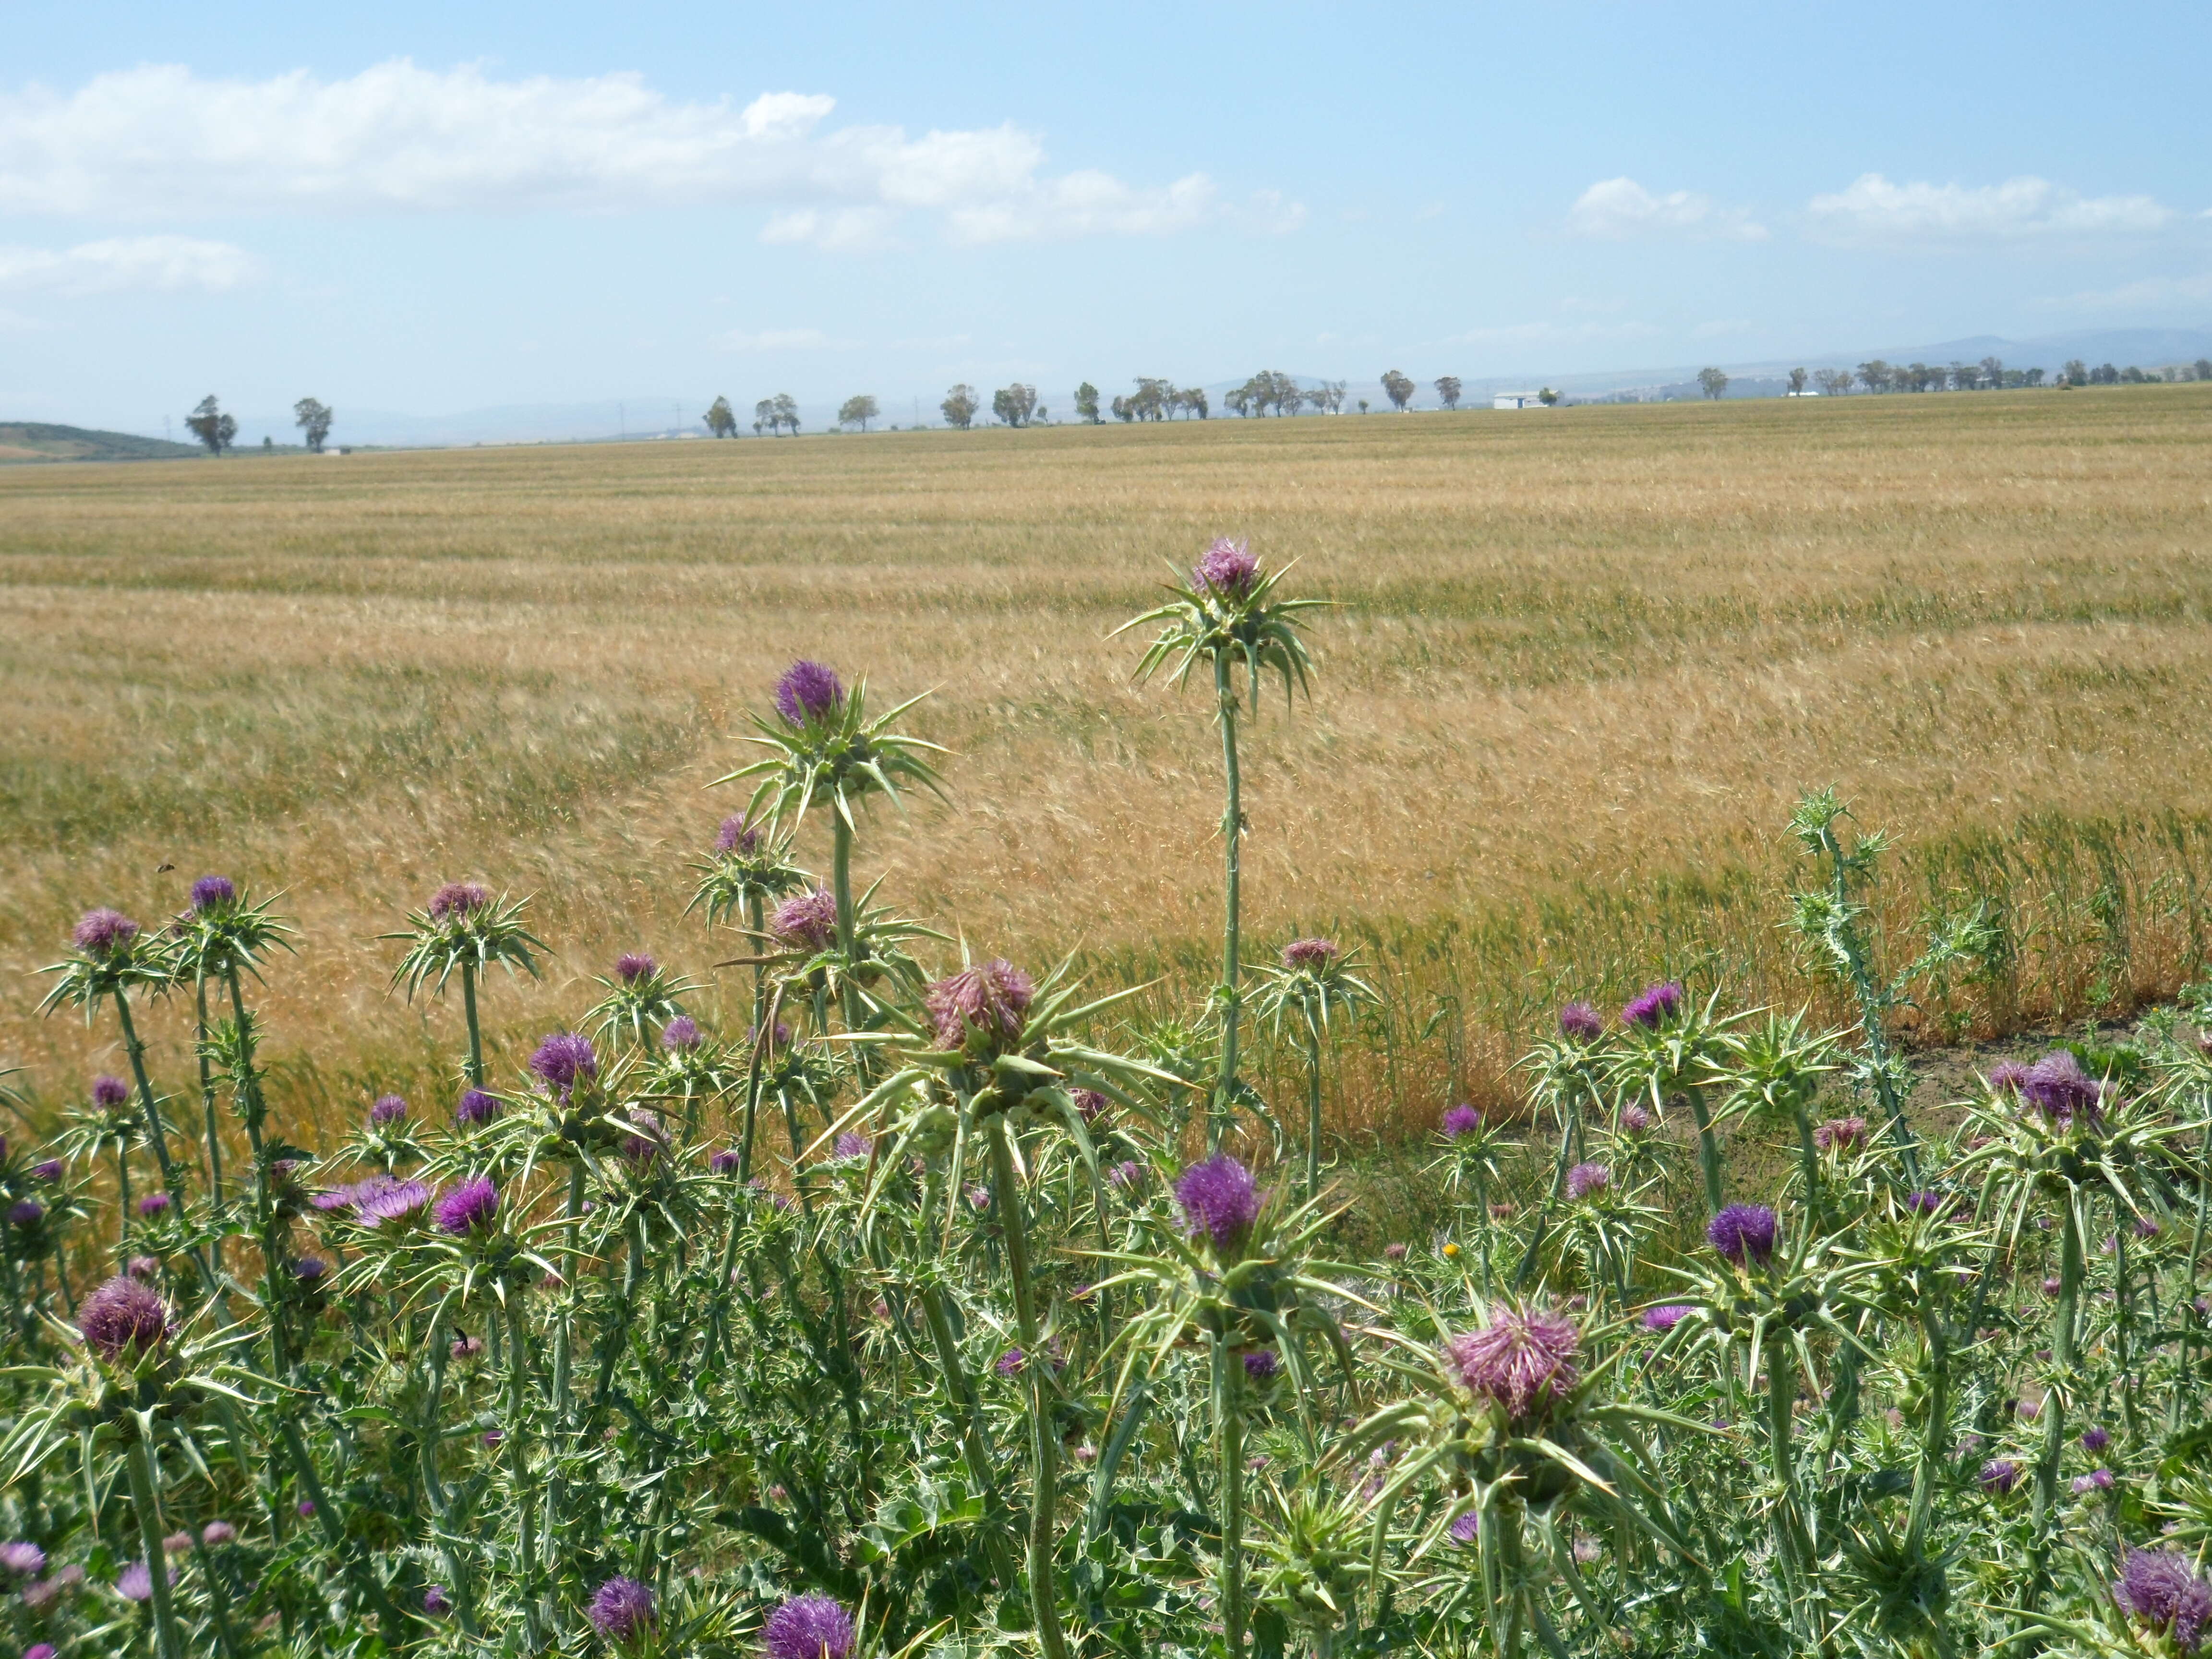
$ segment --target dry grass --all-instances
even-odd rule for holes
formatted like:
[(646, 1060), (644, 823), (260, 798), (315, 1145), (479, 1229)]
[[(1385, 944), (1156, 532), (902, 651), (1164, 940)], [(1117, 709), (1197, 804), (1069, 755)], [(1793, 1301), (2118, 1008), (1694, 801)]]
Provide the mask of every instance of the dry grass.
[[(914, 725), (953, 749), (951, 803), (873, 824), (861, 860), (902, 905), (1031, 961), (1081, 946), (1113, 974), (1170, 970), (1195, 986), (1217, 907), (1218, 752), (1203, 699), (1127, 685), (1134, 648), (1102, 636), (1149, 600), (1159, 568), (1229, 530), (1345, 606), (1317, 629), (1318, 696), (1252, 733), (1249, 890), (1261, 942), (1315, 926), (1364, 933), (1394, 988), (1393, 1030), (1346, 1062), (1341, 1117), (1351, 1127), (1431, 1110), (1444, 1088), (1491, 1089), (1520, 1029), (1563, 987), (1613, 991), (1662, 967), (1741, 980), (1747, 994), (1802, 996), (1774, 926), (1790, 801), (1831, 780), (1915, 844), (1892, 908), (1900, 921), (1947, 887), (1999, 894), (2031, 947), (1987, 1021), (2069, 1014), (2173, 988), (2201, 959), (2197, 879), (2212, 793), (2212, 390), (2154, 389), (1326, 420), (46, 468), (0, 473), (0, 823), (15, 867), (0, 908), (0, 1042), (50, 1097), (74, 1087), (108, 1035), (35, 1018), (35, 969), (90, 902), (158, 914), (204, 868), (289, 891), (306, 939), (268, 996), (294, 1099), (312, 1110), (392, 1079), (428, 1087), (455, 1022), (386, 999), (385, 929), (439, 880), (467, 873), (532, 892), (561, 958), (543, 988), (494, 988), (489, 1018), (510, 1049), (583, 1005), (582, 978), (633, 945), (696, 969), (714, 958), (682, 911), (691, 858), (732, 800), (704, 787), (739, 755), (743, 714), (793, 654), (821, 654), (890, 696), (936, 688)], [(182, 1077), (177, 1019), (156, 1018), (162, 1060)]]

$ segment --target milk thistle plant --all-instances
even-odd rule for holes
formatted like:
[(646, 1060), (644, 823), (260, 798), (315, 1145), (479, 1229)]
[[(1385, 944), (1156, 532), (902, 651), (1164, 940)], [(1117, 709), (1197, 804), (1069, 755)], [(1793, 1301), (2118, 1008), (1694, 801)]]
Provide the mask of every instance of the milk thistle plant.
[(1159, 629), (1139, 660), (1135, 677), (1140, 684), (1165, 670), (1181, 690), (1201, 662), (1212, 669), (1217, 721), (1222, 732), (1225, 799), (1221, 830), (1224, 849), (1224, 912), (1222, 981), (1216, 997), (1223, 1031), (1219, 1066), (1208, 1120), (1208, 1146), (1217, 1147), (1232, 1112), (1243, 1102), (1239, 1091), (1241, 845), (1246, 825), (1242, 805), (1237, 730), (1241, 706), (1248, 696), (1253, 717), (1258, 717), (1262, 678), (1279, 677), (1288, 704), (1309, 688), (1312, 665), (1303, 639), (1303, 613), (1329, 604), (1320, 599), (1279, 598), (1276, 590), (1289, 568), (1267, 573), (1244, 542), (1224, 538), (1214, 541), (1188, 574), (1168, 585), (1170, 600), (1123, 624), (1115, 635), (1158, 623)]
[(1308, 1109), (1304, 1198), (1310, 1202), (1320, 1190), (1322, 1119), (1322, 1048), (1331, 1034), (1332, 1017), (1340, 1023), (1377, 1000), (1375, 992), (1355, 971), (1356, 956), (1323, 938), (1296, 939), (1284, 947), (1277, 965), (1261, 967), (1262, 988), (1255, 1003), (1255, 1015), (1279, 1040), (1286, 1027), (1293, 1028), (1304, 1048), (1307, 1064)]
[(488, 888), (476, 883), (453, 882), (441, 887), (421, 910), (408, 913), (406, 931), (380, 936), (409, 945), (392, 976), (394, 988), (404, 984), (410, 1000), (427, 985), (439, 996), (456, 970), (460, 974), (468, 1040), (465, 1074), (468, 1085), (481, 1089), (486, 1080), (477, 994), (479, 978), (495, 963), (513, 976), (518, 969), (538, 978), (538, 959), (547, 949), (524, 925), (528, 899), (494, 898)]

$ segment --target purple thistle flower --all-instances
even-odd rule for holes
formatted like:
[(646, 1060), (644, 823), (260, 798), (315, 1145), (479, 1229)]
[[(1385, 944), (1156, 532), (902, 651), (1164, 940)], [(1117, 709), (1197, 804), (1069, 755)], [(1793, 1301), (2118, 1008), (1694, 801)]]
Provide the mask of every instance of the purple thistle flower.
[(1575, 1165), (1566, 1173), (1565, 1189), (1571, 1200), (1580, 1201), (1596, 1193), (1602, 1193), (1609, 1188), (1612, 1175), (1607, 1165), (1588, 1161)]
[(2131, 1231), (2136, 1237), (2145, 1239), (2159, 1237), (2162, 1230), (2157, 1218), (2148, 1216), (2140, 1216), (2136, 1218), (2132, 1224)]
[(1386, 1258), (1394, 1263), (1404, 1261), (1408, 1255), (1408, 1247), (1404, 1242), (1394, 1241), (1385, 1244), (1383, 1253)]
[(1989, 1461), (1981, 1467), (1977, 1478), (1984, 1491), (1996, 1497), (2009, 1494), (2018, 1484), (2021, 1475), (2020, 1467), (2011, 1460), (2000, 1458)]
[(871, 1154), (873, 1143), (864, 1134), (848, 1131), (837, 1135), (833, 1143), (831, 1156), (833, 1161), (842, 1162), (866, 1159)]
[(1571, 1321), (1546, 1309), (1534, 1308), (1516, 1311), (1501, 1305), (1492, 1309), (1491, 1323), (1449, 1340), (1444, 1353), (1462, 1387), (1503, 1407), (1510, 1419), (1520, 1419), (1571, 1393), (1577, 1381), (1578, 1330)]
[(477, 1176), (466, 1181), (438, 1200), (434, 1209), (434, 1218), (441, 1231), (457, 1237), (489, 1231), (499, 1209), (499, 1194), (494, 1183), (488, 1176)]
[(2069, 1049), (2057, 1049), (2047, 1054), (2029, 1068), (2018, 1090), (2021, 1099), (2057, 1123), (2069, 1123), (2077, 1114), (2094, 1116), (2102, 1095), (2101, 1086), (2084, 1072), (2077, 1057)]
[(1684, 999), (1684, 988), (1678, 982), (1668, 981), (1650, 985), (1625, 1006), (1622, 1016), (1624, 1022), (1648, 1029), (1656, 1029), (1678, 1014)]
[(145, 1194), (137, 1200), (136, 1209), (142, 1218), (151, 1219), (164, 1214), (173, 1206), (173, 1200), (167, 1192), (156, 1191)]
[(78, 1310), (78, 1326), (88, 1346), (100, 1358), (112, 1363), (131, 1363), (163, 1345), (168, 1331), (168, 1310), (157, 1292), (128, 1276), (117, 1276), (104, 1283), (87, 1297)]
[(1595, 1007), (1588, 1000), (1577, 1000), (1563, 1006), (1558, 1017), (1558, 1026), (1562, 1036), (1583, 1042), (1595, 1042), (1602, 1036), (1604, 1029), (1603, 1018)]
[(2058, 1276), (2047, 1276), (2042, 1282), (2041, 1289), (2046, 1297), (2057, 1297), (2063, 1287), (2063, 1281)]
[(304, 1285), (311, 1288), (318, 1285), (329, 1271), (329, 1264), (320, 1257), (305, 1256), (293, 1262), (291, 1269), (295, 1278)]
[(33, 1177), (43, 1182), (51, 1183), (57, 1182), (63, 1179), (65, 1173), (65, 1166), (61, 1159), (47, 1159), (32, 1166), (30, 1172)]
[(463, 920), (490, 903), (490, 893), (483, 884), (467, 882), (453, 882), (441, 885), (428, 903), (428, 914), (434, 921), (441, 922)]
[(814, 953), (825, 950), (836, 936), (837, 913), (836, 897), (827, 888), (818, 888), (811, 892), (794, 896), (781, 902), (769, 917), (769, 932), (783, 944)]
[(1830, 1120), (1816, 1127), (1813, 1132), (1815, 1146), (1821, 1151), (1844, 1151), (1855, 1146), (1865, 1138), (1868, 1122), (1863, 1117), (1853, 1116)]
[(1281, 959), (1285, 969), (1316, 974), (1326, 970), (1340, 956), (1339, 947), (1332, 941), (1319, 938), (1295, 939), (1283, 949)]
[(190, 906), (196, 914), (203, 914), (211, 909), (227, 908), (236, 902), (236, 888), (228, 878), (219, 875), (206, 875), (196, 880), (190, 890)]
[(208, 1523), (202, 1531), (201, 1540), (204, 1547), (210, 1548), (219, 1547), (234, 1541), (237, 1536), (236, 1528), (227, 1522), (217, 1520)]
[(1663, 1304), (1646, 1309), (1641, 1322), (1646, 1330), (1659, 1334), (1667, 1333), (1695, 1310), (1689, 1304)]
[(1992, 1092), (2000, 1094), (2009, 1093), (2017, 1094), (2029, 1077), (2029, 1067), (2016, 1061), (2005, 1060), (1991, 1067), (1987, 1076), (1987, 1083)]
[(1772, 1255), (1778, 1238), (1778, 1218), (1773, 1209), (1765, 1206), (1738, 1204), (1728, 1206), (1713, 1217), (1707, 1228), (1708, 1243), (1725, 1259), (1740, 1266), (1749, 1261), (1764, 1265)]
[(1943, 1202), (1942, 1194), (1935, 1191), (1923, 1189), (1907, 1194), (1902, 1201), (1906, 1209), (1919, 1214), (1934, 1214), (1942, 1207)]
[[(152, 1595), (152, 1579), (150, 1569), (144, 1561), (131, 1561), (121, 1569), (115, 1582), (115, 1588), (118, 1593), (128, 1601), (142, 1603), (149, 1601)], [(173, 1568), (169, 1572), (173, 1582), (175, 1575)]]
[(125, 1273), (131, 1279), (149, 1283), (159, 1275), (161, 1265), (160, 1259), (143, 1254), (130, 1255), (125, 1265)]
[(1455, 1139), (1480, 1129), (1482, 1121), (1480, 1113), (1471, 1105), (1463, 1103), (1453, 1107), (1444, 1113), (1442, 1121), (1442, 1132), (1447, 1139)]
[(105, 1074), (94, 1077), (91, 1087), (92, 1098), (97, 1106), (112, 1110), (125, 1104), (129, 1098), (129, 1087), (121, 1079)]
[(716, 1175), (729, 1175), (736, 1173), (741, 1166), (742, 1154), (738, 1148), (732, 1147), (719, 1150), (711, 1154), (708, 1161), (710, 1170)]
[(1133, 1192), (1146, 1183), (1146, 1168), (1137, 1160), (1125, 1160), (1109, 1167), (1106, 1172), (1107, 1183), (1120, 1192)]
[(24, 1650), (23, 1659), (57, 1659), (58, 1650), (52, 1644), (42, 1642), (33, 1644)]
[(102, 907), (88, 911), (76, 923), (72, 936), (76, 948), (87, 957), (106, 959), (127, 948), (141, 930), (139, 924), (112, 908)]
[(2208, 1616), (2212, 1616), (2212, 1590), (2197, 1578), (2185, 1559), (2170, 1551), (2130, 1550), (2125, 1559), (2120, 1581), (2114, 1588), (2114, 1600), (2121, 1610), (2157, 1630), (2170, 1631), (2177, 1646), (2185, 1652), (2193, 1652), (2198, 1648)]
[(2100, 1425), (2093, 1425), (2083, 1431), (2081, 1437), (2081, 1444), (2093, 1455), (2102, 1453), (2110, 1445), (2111, 1437), (2109, 1431)]
[(1257, 580), (1258, 561), (1243, 539), (1217, 538), (1194, 567), (1193, 586), (1228, 599), (1243, 599), (1249, 595)]
[(635, 1127), (635, 1132), (625, 1135), (621, 1146), (623, 1157), (641, 1166), (649, 1165), (658, 1155), (666, 1139), (665, 1126), (659, 1114), (647, 1108), (634, 1106), (628, 1114), (629, 1121)]
[(935, 1024), (935, 1041), (939, 1049), (951, 1050), (963, 1047), (972, 1029), (1005, 1043), (1019, 1039), (1036, 988), (1029, 976), (1004, 958), (993, 958), (938, 981), (927, 988), (924, 1003)]
[(1078, 1088), (1069, 1091), (1069, 1097), (1086, 1126), (1094, 1125), (1107, 1110), (1110, 1103), (1109, 1097), (1100, 1091), (1086, 1088)]
[(990, 1208), (994, 1198), (989, 1188), (980, 1184), (971, 1183), (963, 1189), (963, 1195), (972, 1210), (981, 1212)]
[(476, 1358), (483, 1353), (485, 1345), (481, 1338), (464, 1334), (458, 1337), (450, 1343), (448, 1351), (450, 1358), (457, 1362), (465, 1362)]
[(370, 1107), (368, 1120), (372, 1127), (383, 1127), (399, 1122), (406, 1117), (409, 1109), (406, 1100), (398, 1094), (388, 1094), (378, 1097)]
[(502, 1104), (496, 1097), (483, 1090), (472, 1087), (464, 1091), (454, 1108), (454, 1119), (462, 1125), (473, 1126), (489, 1121), (500, 1115)]
[(640, 981), (651, 979), (658, 971), (657, 963), (650, 954), (641, 953), (625, 953), (618, 958), (615, 966), (616, 976), (624, 987), (635, 987)]
[(857, 1634), (852, 1615), (834, 1599), (817, 1594), (808, 1594), (787, 1599), (769, 1615), (763, 1629), (763, 1646), (768, 1659), (848, 1659), (854, 1648)]
[(628, 1644), (650, 1632), (656, 1622), (655, 1598), (651, 1588), (635, 1579), (617, 1575), (599, 1584), (586, 1610), (586, 1617), (601, 1636), (619, 1644)]
[(660, 1041), (665, 1050), (672, 1054), (688, 1052), (698, 1048), (703, 1039), (696, 1022), (688, 1015), (678, 1015), (670, 1020), (660, 1033)]
[(995, 1363), (994, 1369), (997, 1374), (1003, 1377), (1011, 1377), (1019, 1373), (1024, 1365), (1026, 1357), (1023, 1350), (1018, 1346), (1012, 1346), (1006, 1350)]
[(1245, 1352), (1243, 1357), (1243, 1368), (1249, 1379), (1253, 1382), (1263, 1384), (1272, 1381), (1279, 1375), (1282, 1368), (1279, 1355), (1273, 1349), (1261, 1349)]
[(751, 823), (744, 814), (733, 814), (725, 818), (720, 827), (715, 842), (717, 853), (726, 855), (750, 856), (757, 852), (762, 840), (762, 830)]
[(369, 1177), (351, 1189), (350, 1201), (356, 1218), (369, 1225), (410, 1219), (430, 1201), (431, 1189), (422, 1181), (404, 1181), (377, 1174)]
[(452, 1605), (443, 1587), (434, 1583), (426, 1587), (422, 1596), (422, 1606), (426, 1617), (444, 1618), (452, 1611)]
[(528, 1068), (543, 1081), (567, 1096), (580, 1080), (597, 1077), (597, 1056), (589, 1039), (580, 1034), (562, 1031), (546, 1036), (528, 1061)]
[(312, 1517), (316, 1512), (316, 1506), (313, 1499), (301, 1498), (295, 1505), (296, 1512), (303, 1518)]
[(35, 1577), (44, 1570), (46, 1559), (46, 1553), (33, 1542), (13, 1541), (0, 1545), (0, 1568), (23, 1577)]
[(807, 659), (795, 661), (779, 679), (775, 696), (776, 708), (788, 724), (797, 727), (826, 714), (841, 704), (846, 694), (837, 674), (827, 665)]
[(1226, 1249), (1241, 1242), (1258, 1218), (1262, 1203), (1252, 1175), (1240, 1162), (1224, 1153), (1188, 1168), (1176, 1183), (1175, 1196), (1190, 1236), (1206, 1235), (1217, 1249)]
[(2100, 1468), (2072, 1480), (2071, 1489), (2075, 1496), (2083, 1496), (2094, 1492), (2111, 1491), (2115, 1484), (2115, 1478), (2110, 1469)]
[(9, 1208), (7, 1218), (11, 1225), (26, 1230), (34, 1227), (42, 1221), (46, 1212), (44, 1206), (33, 1200), (25, 1199), (17, 1201)]
[(1480, 1510), (1469, 1510), (1453, 1521), (1448, 1529), (1448, 1535), (1457, 1544), (1462, 1547), (1471, 1547), (1478, 1540), (1480, 1531)]
[(1639, 1104), (1632, 1103), (1623, 1108), (1620, 1121), (1623, 1130), (1638, 1133), (1647, 1130), (1651, 1127), (1653, 1120), (1650, 1111)]

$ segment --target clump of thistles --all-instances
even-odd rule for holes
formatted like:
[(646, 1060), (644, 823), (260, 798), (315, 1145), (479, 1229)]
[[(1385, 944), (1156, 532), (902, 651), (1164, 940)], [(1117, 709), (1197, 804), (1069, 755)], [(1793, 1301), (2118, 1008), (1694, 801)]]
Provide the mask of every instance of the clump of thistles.
[(803, 659), (792, 664), (778, 682), (775, 699), (776, 708), (788, 724), (798, 727), (830, 713), (842, 702), (845, 691), (836, 673), (825, 664)]
[(1188, 1167), (1175, 1184), (1175, 1197), (1188, 1234), (1209, 1238), (1217, 1249), (1227, 1249), (1241, 1242), (1256, 1221), (1261, 1208), (1261, 1198), (1252, 1174), (1237, 1158), (1224, 1153)]
[(934, 1036), (939, 1048), (949, 1050), (963, 1047), (971, 1030), (1005, 1043), (1019, 1039), (1036, 991), (1030, 977), (1003, 958), (994, 958), (939, 980), (927, 988), (924, 1003), (934, 1024)]
[(1577, 1385), (1579, 1331), (1571, 1321), (1547, 1309), (1517, 1310), (1493, 1307), (1488, 1325), (1450, 1339), (1444, 1350), (1450, 1369), (1463, 1388), (1502, 1407), (1510, 1419), (1522, 1420), (1565, 1398)]
[(168, 1310), (157, 1292), (133, 1278), (118, 1276), (106, 1282), (88, 1296), (78, 1311), (78, 1326), (89, 1348), (102, 1359), (112, 1363), (131, 1364), (163, 1346), (168, 1333)]
[(1728, 1206), (1713, 1217), (1707, 1227), (1707, 1240), (1718, 1254), (1729, 1261), (1741, 1266), (1747, 1261), (1763, 1264), (1771, 1257), (1777, 1244), (1778, 1224), (1775, 1211), (1765, 1206), (1739, 1204)]
[(852, 1615), (835, 1600), (817, 1593), (788, 1598), (770, 1614), (763, 1629), (763, 1644), (769, 1659), (848, 1659), (855, 1644), (857, 1634)]

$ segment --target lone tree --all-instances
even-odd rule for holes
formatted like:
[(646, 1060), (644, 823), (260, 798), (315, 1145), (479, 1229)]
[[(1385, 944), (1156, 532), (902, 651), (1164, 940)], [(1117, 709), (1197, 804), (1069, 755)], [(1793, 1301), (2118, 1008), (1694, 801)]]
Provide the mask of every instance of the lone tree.
[(303, 431), (306, 445), (312, 453), (321, 453), (334, 419), (334, 411), (314, 398), (309, 397), (299, 400), (294, 406), (295, 422)]
[(1401, 412), (1406, 410), (1416, 389), (1414, 383), (1400, 371), (1394, 368), (1385, 372), (1381, 380), (1382, 387), (1395, 408)]
[(718, 396), (703, 416), (704, 424), (711, 435), (718, 439), (736, 437), (738, 431), (738, 420), (726, 396)]
[(1103, 423), (1100, 410), (1100, 395), (1097, 387), (1087, 380), (1079, 386), (1074, 393), (1074, 406), (1079, 418), (1085, 423), (1095, 424)]
[(1808, 373), (1803, 367), (1794, 368), (1789, 372), (1788, 380), (1790, 395), (1796, 396), (1803, 394), (1808, 378)]
[(1461, 380), (1456, 377), (1448, 375), (1438, 379), (1433, 384), (1440, 402), (1447, 410), (1455, 410), (1461, 397), (1462, 388)]
[(951, 387), (939, 406), (949, 425), (963, 430), (970, 428), (981, 406), (974, 389), (964, 382)]
[(237, 422), (232, 416), (221, 411), (216, 396), (210, 394), (197, 407), (185, 422), (185, 426), (212, 455), (219, 456), (233, 444), (237, 432)]
[(1720, 399), (1729, 383), (1729, 377), (1717, 367), (1708, 367), (1700, 370), (1697, 378), (1705, 397), (1710, 399)]
[(1028, 425), (1035, 415), (1037, 404), (1037, 394), (1035, 386), (1017, 383), (994, 392), (993, 413), (1002, 423), (1018, 428)]
[(848, 398), (841, 406), (838, 412), (839, 425), (858, 425), (865, 434), (869, 422), (878, 417), (880, 412), (877, 398), (871, 395), (862, 394)]

